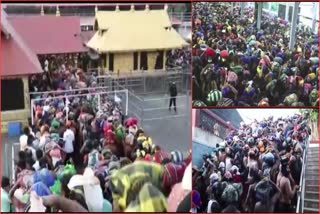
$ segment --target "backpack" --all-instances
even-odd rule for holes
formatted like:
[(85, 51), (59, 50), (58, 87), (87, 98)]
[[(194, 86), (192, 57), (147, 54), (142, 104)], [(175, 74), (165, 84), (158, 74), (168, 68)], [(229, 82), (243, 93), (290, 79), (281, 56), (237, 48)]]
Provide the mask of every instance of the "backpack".
[(90, 152), (88, 155), (88, 167), (92, 168), (96, 166), (95, 165), (99, 162), (99, 152), (97, 151), (92, 151), (94, 152)]

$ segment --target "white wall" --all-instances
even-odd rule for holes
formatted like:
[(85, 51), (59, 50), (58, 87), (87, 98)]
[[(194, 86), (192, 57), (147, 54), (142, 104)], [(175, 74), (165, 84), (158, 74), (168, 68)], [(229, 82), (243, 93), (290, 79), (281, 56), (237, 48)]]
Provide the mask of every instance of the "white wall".
[(197, 127), (193, 127), (193, 136), (192, 140), (193, 144), (192, 149), (192, 157), (193, 155), (192, 161), (192, 165), (194, 166), (201, 167), (203, 161), (202, 158), (204, 154), (209, 154), (213, 151), (213, 147), (215, 147), (217, 143), (219, 143), (223, 140), (209, 132), (207, 132)]
[(222, 142), (223, 140), (223, 139), (217, 136), (216, 136), (209, 132), (207, 132), (197, 127), (194, 127), (193, 132), (193, 141), (195, 141), (201, 144), (211, 147), (215, 147), (216, 144)]

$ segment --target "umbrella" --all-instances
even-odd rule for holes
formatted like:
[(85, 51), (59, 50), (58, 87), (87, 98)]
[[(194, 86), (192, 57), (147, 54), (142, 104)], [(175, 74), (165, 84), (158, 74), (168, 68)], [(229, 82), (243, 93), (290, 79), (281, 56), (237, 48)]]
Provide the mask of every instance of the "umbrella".
[(220, 52), (220, 56), (223, 58), (227, 58), (229, 55), (229, 54), (227, 50), (223, 50)]

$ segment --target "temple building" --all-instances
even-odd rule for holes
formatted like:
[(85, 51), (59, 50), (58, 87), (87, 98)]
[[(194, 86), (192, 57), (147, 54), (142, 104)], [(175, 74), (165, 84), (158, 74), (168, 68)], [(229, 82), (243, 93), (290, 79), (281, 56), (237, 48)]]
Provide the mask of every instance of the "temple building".
[(135, 71), (143, 71), (165, 70), (166, 52), (175, 49), (180, 49), (188, 45), (182, 37), (172, 27), (172, 23), (167, 12), (167, 7), (160, 10), (151, 10), (147, 4), (144, 10), (136, 10), (132, 4), (131, 10), (120, 11), (118, 5), (114, 11), (96, 11), (95, 22), (94, 28), (95, 32), (94, 36), (87, 42), (87, 47), (99, 54), (102, 62), (101, 66), (104, 71), (125, 73)]
[(28, 80), (30, 75), (42, 73), (42, 68), (36, 55), (26, 43), (22, 36), (18, 33), (8, 20), (6, 13), (2, 10), (1, 17), (1, 59), (1, 132), (5, 134), (8, 130), (8, 123), (15, 121), (21, 124), (27, 125), (27, 119), (30, 114), (29, 85)]

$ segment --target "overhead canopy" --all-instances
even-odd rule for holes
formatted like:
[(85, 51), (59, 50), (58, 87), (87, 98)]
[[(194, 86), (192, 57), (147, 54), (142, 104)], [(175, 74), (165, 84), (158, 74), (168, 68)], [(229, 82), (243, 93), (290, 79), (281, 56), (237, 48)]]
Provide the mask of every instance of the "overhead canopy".
[(24, 39), (29, 47), (34, 50), (36, 54), (51, 54), (74, 53), (82, 52), (86, 51), (81, 39), (80, 34), (80, 17), (53, 16), (43, 15), (45, 16), (37, 15), (35, 16), (18, 16), (8, 17), (9, 21), (17, 31)]
[(27, 46), (22, 38), (15, 30), (9, 22), (8, 22), (6, 13), (2, 9), (1, 14), (1, 31), (6, 35), (2, 35), (1, 40), (1, 77), (12, 76), (28, 75), (33, 74), (42, 73), (42, 69), (38, 59), (35, 53)]
[(96, 22), (95, 27), (99, 29), (87, 44), (88, 47), (100, 53), (107, 52), (125, 52), (147, 50), (153, 50), (174, 49), (181, 48), (188, 45), (184, 40), (171, 26), (170, 20), (166, 10), (145, 10), (141, 11), (98, 11), (96, 14)]

